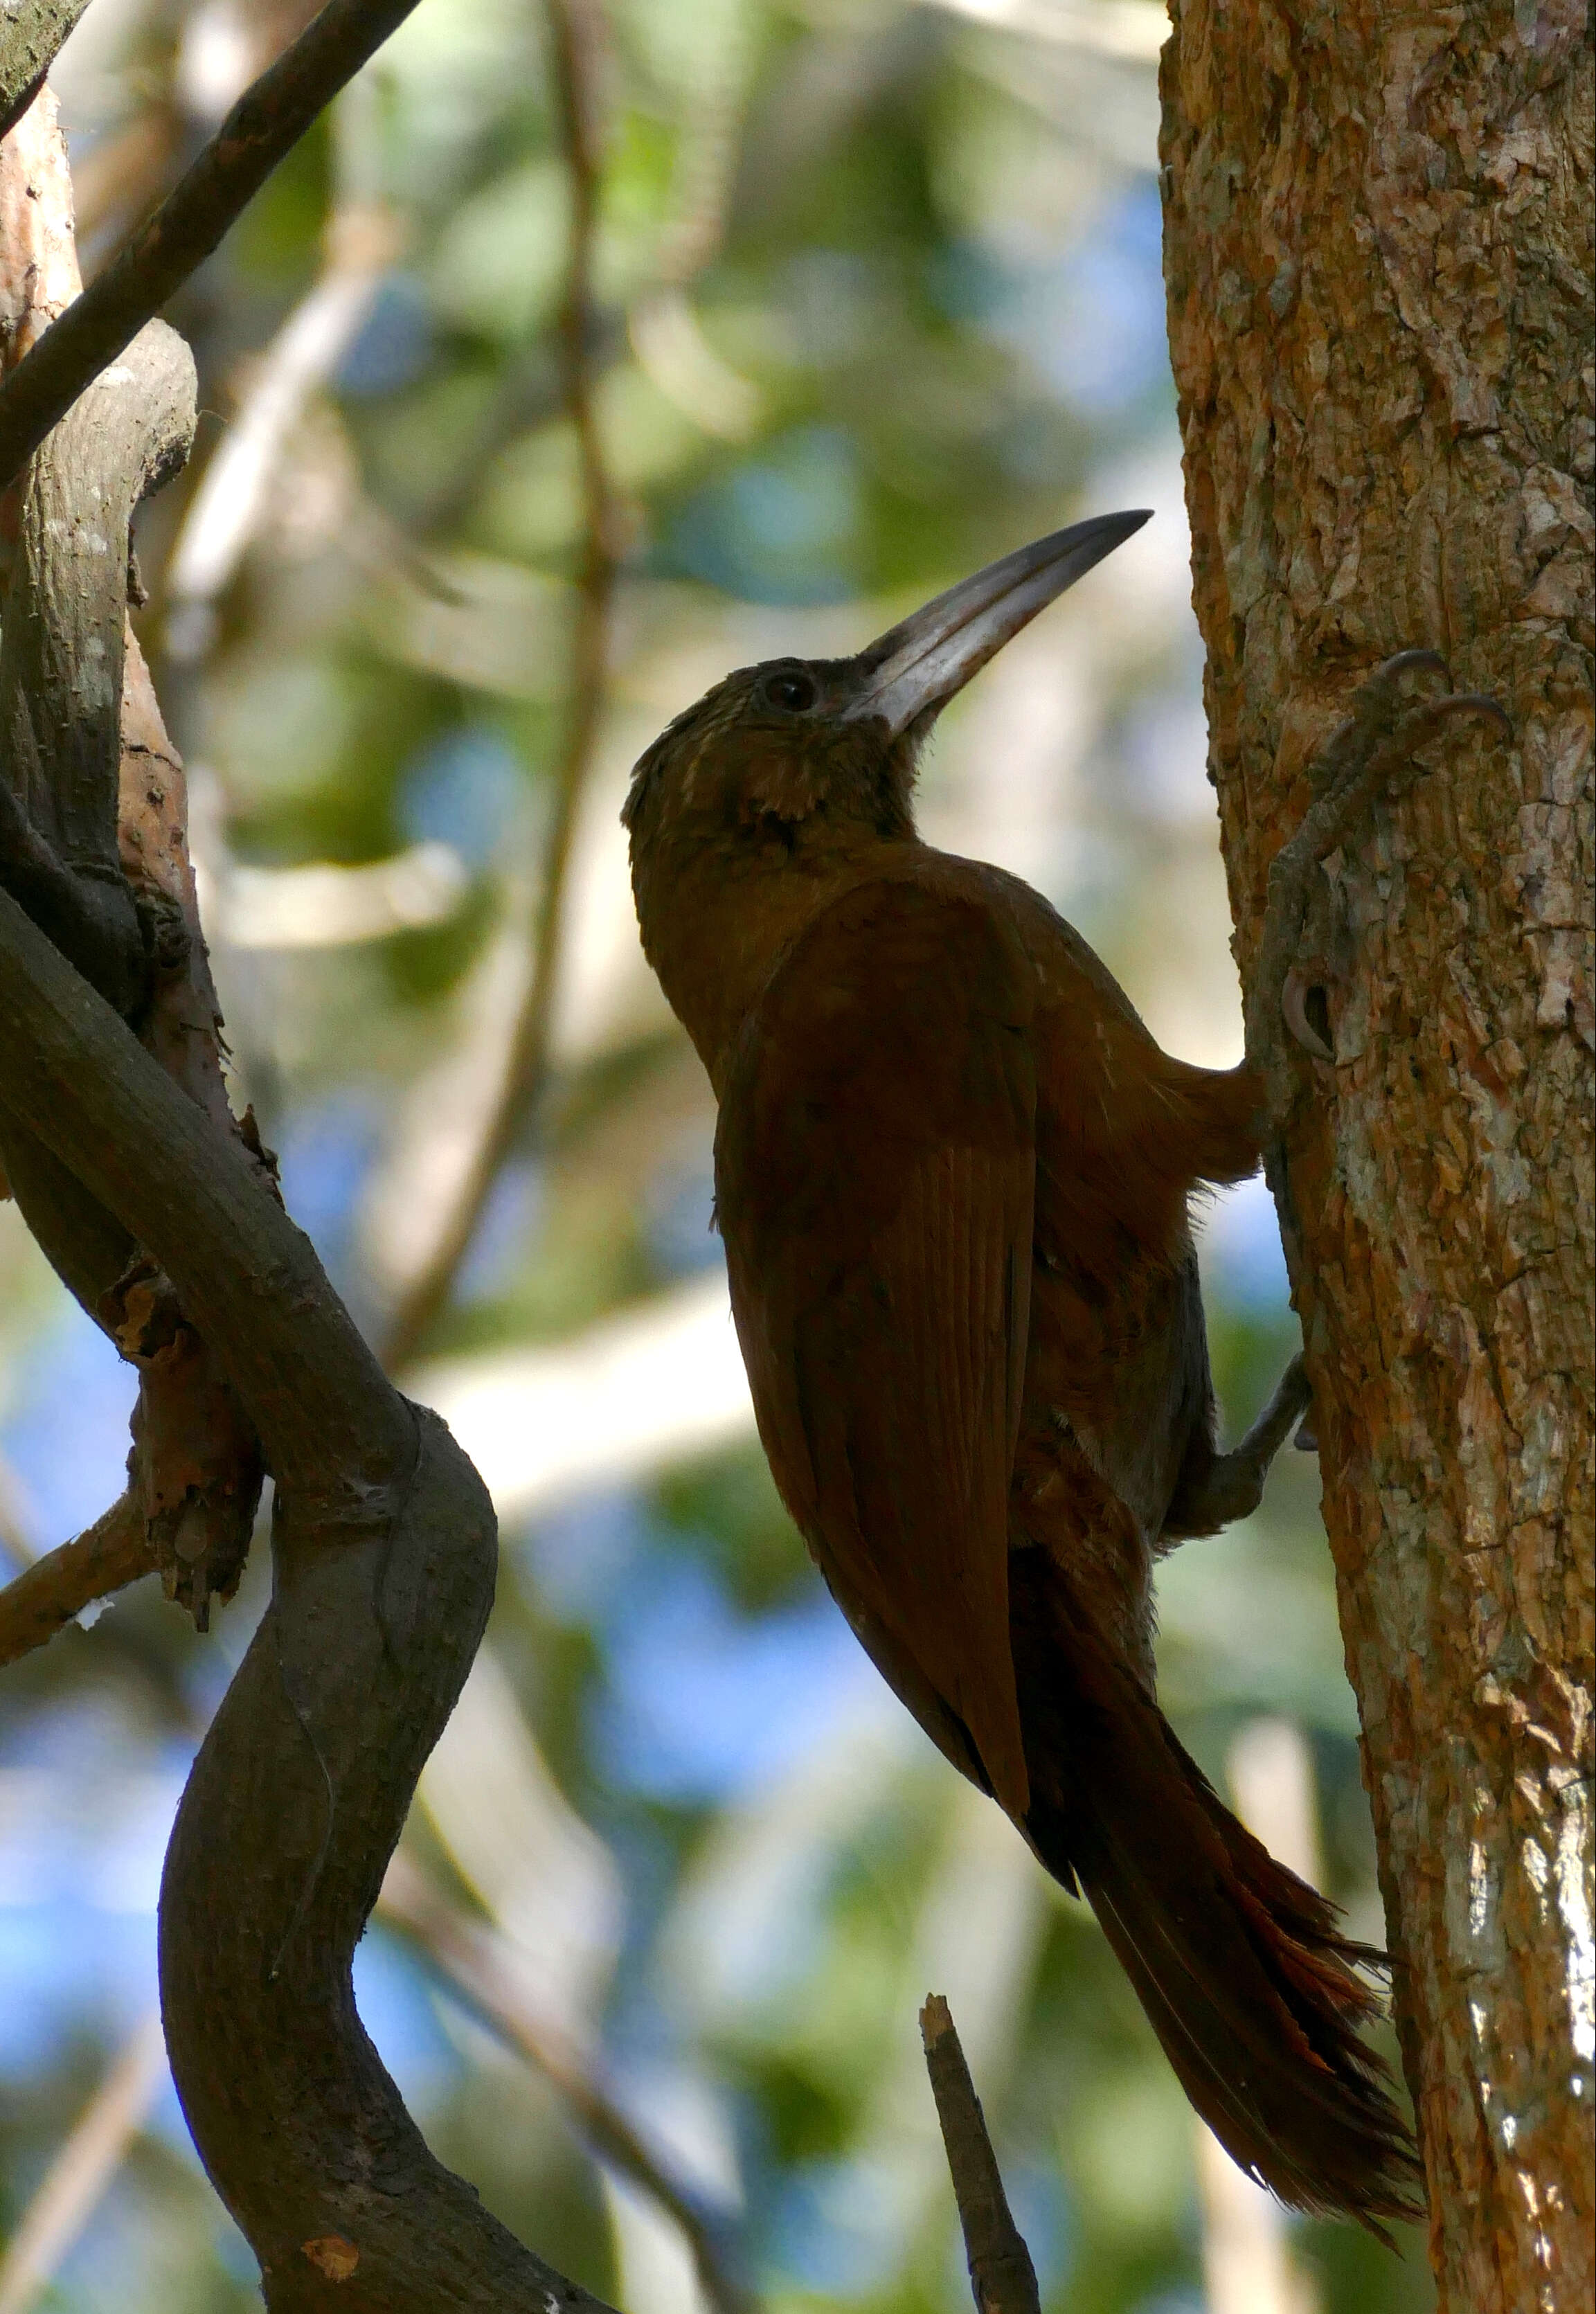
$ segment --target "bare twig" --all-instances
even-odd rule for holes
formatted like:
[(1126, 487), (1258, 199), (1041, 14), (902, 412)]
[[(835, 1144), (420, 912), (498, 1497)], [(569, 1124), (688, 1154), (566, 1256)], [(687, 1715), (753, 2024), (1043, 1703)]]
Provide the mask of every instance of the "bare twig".
[(921, 2013), (922, 2042), (964, 2234), (973, 2290), (979, 2314), (1039, 2314), (1038, 2287), (1029, 2253), (1012, 2220), (981, 2108), (945, 1997), (930, 1994)]
[(0, 136), (6, 134), (32, 102), (54, 58), (86, 7), (87, 0), (32, 0), (31, 6), (8, 6), (0, 21)]
[(10, 481), (94, 376), (123, 349), (220, 242), (250, 199), (332, 97), (348, 82), (417, 4), (417, 0), (331, 0), (309, 27), (245, 93), (163, 203), (43, 337), (0, 391), (0, 484)]
[(569, 243), (560, 330), (564, 408), (578, 443), (584, 513), (584, 541), (577, 597), (568, 720), (546, 847), (531, 975), (498, 1095), (467, 1174), (428, 1256), (392, 1314), (383, 1349), (390, 1371), (408, 1364), (445, 1303), (502, 1164), (529, 1122), (535, 1120), (545, 1088), (571, 846), (580, 801), (593, 762), (603, 702), (616, 567), (614, 499), (604, 453), (596, 408), (593, 263), (600, 174), (595, 67), (602, 24), (595, 0), (547, 0), (554, 78), (570, 192)]
[(157, 1568), (156, 1545), (146, 1536), (142, 1503), (130, 1489), (82, 1534), (42, 1556), (0, 1591), (0, 1665), (8, 1665), (46, 1643), (86, 1608)]
[(449, 1900), (412, 1860), (401, 1852), (390, 1866), (379, 1901), (379, 1915), (410, 1939), (502, 2041), (546, 2075), (601, 2159), (635, 2183), (671, 2217), (688, 2244), (705, 2297), (717, 2314), (757, 2314), (757, 2302), (727, 2269), (725, 2248), (713, 2221), (598, 2083), (576, 2051), (528, 2008), (502, 1936)]
[(24, 2314), (37, 2301), (102, 2197), (141, 2126), (161, 2081), (164, 2055), (158, 2013), (152, 2010), (133, 2030), (53, 2159), (17, 2224), (0, 2263), (0, 2314)]

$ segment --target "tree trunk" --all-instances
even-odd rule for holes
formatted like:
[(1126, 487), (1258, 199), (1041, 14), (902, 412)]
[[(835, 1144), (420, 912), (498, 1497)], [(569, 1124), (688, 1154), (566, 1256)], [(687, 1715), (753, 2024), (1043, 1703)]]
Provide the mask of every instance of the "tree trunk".
[(1512, 715), (1514, 741), (1459, 720), (1418, 781), (1324, 866), (1343, 936), (1321, 1002), (1336, 1062), (1303, 1064), (1275, 1187), (1312, 1375), (1348, 1667), (1359, 1700), (1407, 2070), (1427, 2162), (1440, 2302), (1453, 2314), (1561, 2314), (1591, 2302), (1592, 1996), (1589, 1736), (1592, 1616), (1591, 508), (1592, 52), (1584, 9), (1565, 0), (1460, 0), (1446, 9), (1178, 0), (1162, 73), (1166, 266), (1215, 780), (1241, 966), (1255, 956), (1269, 861), (1309, 803), (1302, 768), (1364, 673), (1405, 646), (1439, 649), (1462, 687), (1495, 693)]

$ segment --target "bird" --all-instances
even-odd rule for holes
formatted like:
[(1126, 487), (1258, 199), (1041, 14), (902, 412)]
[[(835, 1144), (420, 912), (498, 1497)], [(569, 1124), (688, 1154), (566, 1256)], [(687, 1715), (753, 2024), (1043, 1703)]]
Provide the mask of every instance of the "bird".
[[(1353, 2217), (1375, 2230), (1416, 2213), (1420, 2170), (1382, 2061), (1364, 2036), (1380, 2004), (1362, 1972), (1381, 1956), (1342, 1934), (1334, 1906), (1271, 1855), (1225, 1806), (1160, 1711), (1154, 1669), (1153, 1565), (1166, 1550), (1254, 1508), (1274, 1453), (1310, 1408), (1301, 1357), (1238, 1447), (1221, 1449), (1192, 1227), (1195, 1198), (1253, 1174), (1278, 1122), (1281, 1014), (1306, 1044), (1318, 1035), (1284, 989), (1249, 1008), (1248, 1055), (1233, 1069), (1209, 1070), (1166, 1055), (1087, 941), (1018, 877), (926, 843), (913, 822), (916, 764), (939, 712), (1005, 643), (1147, 520), (1144, 510), (1090, 517), (995, 561), (845, 658), (782, 658), (734, 671), (673, 721), (637, 763), (624, 810), (642, 947), (716, 1093), (715, 1209), (760, 1435), (779, 1492), (865, 1653), (948, 1762), (1001, 1806), (1054, 1878), (1090, 1903), (1191, 2103), (1241, 2167), (1293, 2209)], [(1355, 798), (1388, 755), (1402, 677), (1433, 655), (1409, 652), (1380, 671), (1338, 743), (1332, 785)], [(1299, 872), (1279, 923), (1264, 946), (1290, 962), (1306, 905)]]

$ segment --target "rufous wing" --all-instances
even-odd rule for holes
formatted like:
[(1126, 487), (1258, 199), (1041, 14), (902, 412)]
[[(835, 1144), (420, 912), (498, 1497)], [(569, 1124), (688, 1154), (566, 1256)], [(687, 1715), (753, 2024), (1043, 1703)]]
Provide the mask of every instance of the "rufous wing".
[(988, 1784), (1011, 1815), (1023, 1821), (1029, 1796), (1009, 1631), (1008, 1499), (1023, 1383), (1031, 1276), (1035, 1106), (1030, 972), (1015, 937), (984, 903), (904, 878), (857, 886), (820, 914), (789, 949), (740, 1035), (723, 1093), (716, 1153), (717, 1197), (736, 1321), (763, 1442), (780, 1488), (839, 1602), (892, 1685), (956, 1763)]

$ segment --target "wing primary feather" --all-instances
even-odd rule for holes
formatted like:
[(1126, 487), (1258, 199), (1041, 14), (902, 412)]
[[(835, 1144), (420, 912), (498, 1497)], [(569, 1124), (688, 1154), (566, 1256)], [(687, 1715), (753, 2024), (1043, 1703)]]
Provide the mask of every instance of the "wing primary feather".
[(946, 1749), (945, 1711), (968, 1731), (986, 1779), (1010, 1813), (1023, 1816), (1028, 1788), (1008, 1632), (1008, 1501), (1026, 1341), (1015, 1282), (1028, 1274), (1035, 1191), (1035, 1081), (1027, 1027), (1033, 994), (1024, 950), (987, 904), (896, 879), (855, 888), (817, 917), (792, 946), (745, 1026), (727, 1074), (717, 1141), (717, 1197), (737, 1321), (760, 1422), (777, 1481), (828, 1582), (903, 1693), (933, 1697), (919, 1714)]

